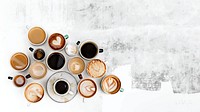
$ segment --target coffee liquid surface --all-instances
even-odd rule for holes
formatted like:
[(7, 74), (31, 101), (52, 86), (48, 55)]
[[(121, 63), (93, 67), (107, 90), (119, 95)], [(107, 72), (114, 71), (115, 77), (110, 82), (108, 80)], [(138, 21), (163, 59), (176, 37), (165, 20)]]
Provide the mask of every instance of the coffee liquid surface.
[(74, 74), (79, 74), (83, 72), (85, 67), (85, 65), (83, 60), (77, 57), (73, 58), (68, 62), (68, 64), (69, 70)]
[(29, 31), (28, 36), (28, 37), (31, 43), (36, 44), (40, 44), (44, 41), (46, 37), (46, 33), (45, 32), (42, 28), (38, 27), (34, 27)]
[(97, 48), (93, 43), (85, 43), (81, 48), (81, 53), (84, 57), (88, 58), (92, 58), (96, 56), (97, 54), (98, 49)]
[(63, 55), (59, 53), (54, 53), (50, 55), (47, 62), (48, 62), (49, 67), (54, 70), (58, 70), (62, 68), (63, 67), (65, 63), (65, 59)]
[(11, 58), (10, 62), (12, 67), (17, 70), (21, 70), (25, 69), (28, 65), (28, 58), (25, 54), (21, 53), (18, 53), (14, 54)]
[(57, 93), (61, 94), (65, 94), (68, 90), (68, 88), (69, 88), (67, 83), (64, 81), (58, 81), (55, 86), (55, 89)]
[(34, 58), (38, 60), (42, 60), (45, 56), (45, 54), (44, 50), (40, 49), (37, 49), (34, 53)]

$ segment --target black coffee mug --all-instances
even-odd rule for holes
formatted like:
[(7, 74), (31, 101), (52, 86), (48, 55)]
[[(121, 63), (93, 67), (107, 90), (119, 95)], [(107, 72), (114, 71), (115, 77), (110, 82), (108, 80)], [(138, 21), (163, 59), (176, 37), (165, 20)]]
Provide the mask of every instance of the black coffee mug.
[(94, 59), (97, 55), (98, 53), (102, 53), (103, 51), (103, 49), (99, 49), (99, 48), (95, 42), (88, 40), (83, 42), (82, 41), (81, 45), (80, 42), (79, 40), (77, 43), (78, 46), (80, 44), (80, 46), (79, 47), (79, 53), (81, 57), (87, 60), (89, 60)]
[(35, 49), (31, 47), (29, 47), (29, 49), (33, 54), (32, 55), (34, 59), (40, 61), (44, 60), (45, 56), (45, 51), (43, 49), (39, 48)]

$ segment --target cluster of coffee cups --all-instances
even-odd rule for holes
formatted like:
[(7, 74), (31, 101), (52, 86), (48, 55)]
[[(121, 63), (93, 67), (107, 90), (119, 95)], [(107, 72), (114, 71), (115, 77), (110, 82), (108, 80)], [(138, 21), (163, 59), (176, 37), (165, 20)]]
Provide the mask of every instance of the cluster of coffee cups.
[[(62, 34), (58, 33), (54, 33), (48, 37), (46, 32), (40, 27), (32, 27), (28, 32), (28, 39), (32, 45), (37, 46), (43, 45), (47, 39), (49, 47), (54, 51), (49, 54), (46, 54), (45, 49), (41, 48), (35, 49), (31, 47), (29, 49), (32, 55), (31, 57), (30, 57), (24, 53), (20, 52), (13, 54), (10, 60), (10, 65), (11, 63), (12, 68), (20, 72), (24, 71), (28, 69), (28, 75), (22, 75), (24, 74), (13, 76), (9, 76), (8, 79), (12, 80), (14, 84), (18, 87), (22, 87), (26, 84), (26, 80), (30, 78), (36, 79), (40, 79), (44, 77), (47, 73), (47, 69), (57, 72), (63, 68), (67, 61), (67, 68), (70, 73), (76, 77), (75, 75), (79, 76), (80, 81), (79, 81), (77, 89), (81, 96), (85, 98), (89, 98), (95, 95), (97, 91), (97, 86), (95, 82), (92, 78), (98, 78), (102, 78), (101, 83), (101, 89), (106, 93), (111, 94), (115, 94), (121, 90), (121, 84), (120, 80), (117, 76), (113, 75), (109, 75), (105, 76), (106, 70), (106, 66), (103, 61), (99, 59), (95, 59), (98, 53), (102, 53), (104, 49), (99, 49), (96, 43), (92, 41), (86, 41), (82, 42), (78, 41), (76, 44), (67, 42), (68, 35), (63, 36)], [(26, 99), (31, 102), (34, 103), (39, 101), (43, 98), (44, 94), (44, 89), (42, 85), (38, 83), (34, 82), (26, 86), (24, 93)], [(70, 94), (70, 82), (64, 79), (60, 79), (53, 81), (54, 85), (53, 89), (55, 93), (60, 95), (62, 97), (63, 95)], [(86, 69), (88, 74), (91, 78), (83, 78), (82, 72)], [(67, 59), (60, 51), (65, 49), (66, 54), (72, 58)], [(30, 58), (33, 58), (35, 61), (32, 63), (30, 62)], [(88, 61), (88, 64), (86, 66), (85, 61)], [(41, 62), (45, 59), (45, 63)]]

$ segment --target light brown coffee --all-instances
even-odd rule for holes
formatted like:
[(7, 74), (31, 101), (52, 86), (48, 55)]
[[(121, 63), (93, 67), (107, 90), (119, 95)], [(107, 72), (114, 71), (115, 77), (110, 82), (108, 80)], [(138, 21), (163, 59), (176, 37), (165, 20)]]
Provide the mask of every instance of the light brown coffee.
[(35, 45), (39, 44), (42, 44), (46, 39), (46, 34), (44, 30), (42, 28), (38, 27), (34, 27), (30, 29), (28, 33), (28, 37), (29, 41), (33, 44), (37, 44)]
[(10, 63), (13, 69), (22, 71), (26, 69), (29, 64), (29, 59), (28, 58), (24, 53), (18, 52), (19, 53), (15, 53), (12, 57), (11, 56)]
[(78, 85), (78, 90), (81, 96), (86, 97), (84, 98), (89, 98), (95, 95), (97, 90), (97, 88), (96, 84), (93, 80), (89, 79), (84, 79), (80, 81)]
[(32, 63), (29, 69), (29, 73), (31, 77), (38, 79), (40, 79), (44, 77), (46, 75), (47, 71), (47, 67), (45, 66), (46, 65), (41, 62), (35, 62), (33, 63)]
[(92, 60), (88, 63), (87, 70), (88, 74), (92, 77), (95, 78), (99, 78), (103, 76), (105, 74), (106, 70), (106, 66), (104, 62), (98, 59), (94, 59)]
[(119, 91), (121, 87), (121, 83), (118, 77), (114, 75), (109, 75), (104, 78), (103, 79), (101, 82), (101, 87), (103, 91), (110, 94), (114, 94), (118, 92)]
[(32, 83), (28, 85), (25, 89), (24, 94), (26, 99), (30, 102), (34, 103), (38, 102), (43, 98), (44, 94), (44, 90), (42, 86), (40, 84), (36, 83)]
[(68, 63), (68, 68), (71, 73), (75, 74), (79, 74), (83, 72), (85, 68), (85, 64), (83, 60), (82, 59), (78, 57), (73, 57), (75, 58), (70, 59)]

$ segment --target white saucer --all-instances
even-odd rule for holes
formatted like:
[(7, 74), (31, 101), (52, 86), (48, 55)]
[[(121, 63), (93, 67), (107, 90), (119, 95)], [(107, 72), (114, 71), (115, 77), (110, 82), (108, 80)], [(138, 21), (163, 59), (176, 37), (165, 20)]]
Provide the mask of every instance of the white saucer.
[[(70, 101), (76, 96), (77, 92), (77, 82), (75, 78), (70, 73), (63, 71), (58, 71), (60, 72), (56, 72), (48, 79), (47, 84), (47, 92), (51, 99), (55, 101), (56, 102), (61, 103), (65, 103)], [(53, 86), (55, 81), (59, 79), (64, 79), (70, 83), (70, 91), (74, 93), (72, 94), (67, 94), (63, 96), (57, 95), (53, 90)]]

